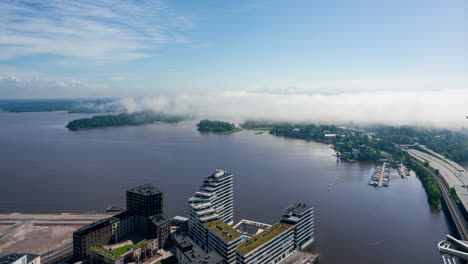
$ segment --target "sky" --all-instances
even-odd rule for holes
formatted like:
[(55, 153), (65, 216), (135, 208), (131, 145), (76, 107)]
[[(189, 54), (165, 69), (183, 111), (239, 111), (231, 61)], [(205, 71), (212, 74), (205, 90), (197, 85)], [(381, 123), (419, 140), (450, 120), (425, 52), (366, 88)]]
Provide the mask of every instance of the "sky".
[[(0, 4), (0, 98), (122, 98), (129, 109), (139, 109), (135, 102), (157, 109), (187, 103), (186, 110), (203, 108), (206, 113), (229, 102), (237, 102), (229, 111), (238, 113), (240, 108), (259, 112), (272, 111), (279, 105), (296, 105), (294, 113), (315, 114), (329, 112), (341, 113), (356, 109), (356, 116), (384, 107), (377, 119), (384, 119), (383, 113), (391, 109), (404, 115), (412, 112), (418, 115), (436, 106), (446, 112), (439, 117), (442, 122), (449, 115), (465, 115), (468, 111), (465, 101), (468, 97), (468, 0), (381, 0), (299, 0), (283, 1), (273, 0), (179, 1), (151, 0), (145, 1), (79, 0), (18, 1), (2, 0)], [(264, 105), (259, 111), (254, 105)], [(408, 109), (410, 103), (417, 105)], [(291, 114), (284, 110), (283, 115)]]
[(4, 1), (0, 2), (0, 98), (97, 97), (153, 96), (186, 92), (238, 91), (312, 93), (334, 93), (382, 90), (427, 90), (466, 89), (468, 81), (468, 2), (464, 0), (450, 0), (446, 1), (424, 0), (363, 1), (359, 0), (295, 1), (124, 1), (97, 0), (89, 1)]

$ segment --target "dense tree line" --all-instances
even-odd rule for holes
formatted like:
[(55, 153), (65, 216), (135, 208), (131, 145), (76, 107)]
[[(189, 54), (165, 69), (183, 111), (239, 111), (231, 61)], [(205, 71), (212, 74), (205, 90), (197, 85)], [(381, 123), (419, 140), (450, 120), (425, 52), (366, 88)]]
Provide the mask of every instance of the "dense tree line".
[(426, 146), (430, 149), (445, 156), (450, 159), (457, 162), (464, 162), (468, 161), (468, 133), (465, 131), (461, 132), (457, 132), (445, 130), (436, 130), (424, 129), (409, 127), (376, 127), (376, 136), (380, 138), (396, 144), (411, 144), (418, 143)]
[(429, 204), (433, 208), (441, 208), (441, 193), (435, 181), (429, 172), (422, 166), (412, 159), (408, 157), (407, 163), (415, 172), (421, 181), (425, 189), (428, 199)]
[(39, 112), (62, 111), (66, 111), (70, 112), (81, 113), (96, 112), (96, 107), (91, 109), (85, 106), (91, 105), (96, 106), (105, 104), (112, 101), (112, 99), (49, 99), (45, 100), (39, 99), (34, 100), (30, 99), (28, 100), (0, 100), (0, 109), (7, 112)]
[(210, 132), (219, 133), (234, 132), (238, 130), (240, 130), (232, 123), (226, 122), (215, 120), (216, 121), (206, 120), (202, 120), (197, 124), (198, 130), (198, 131), (203, 132)]
[(87, 129), (92, 128), (114, 126), (130, 125), (134, 125), (147, 124), (159, 121), (164, 122), (168, 122), (172, 123), (181, 121), (184, 118), (177, 116), (170, 116), (158, 113), (148, 112), (140, 112), (136, 113), (123, 113), (116, 115), (100, 115), (89, 118), (85, 118), (74, 120), (68, 123), (67, 128), (71, 130)]

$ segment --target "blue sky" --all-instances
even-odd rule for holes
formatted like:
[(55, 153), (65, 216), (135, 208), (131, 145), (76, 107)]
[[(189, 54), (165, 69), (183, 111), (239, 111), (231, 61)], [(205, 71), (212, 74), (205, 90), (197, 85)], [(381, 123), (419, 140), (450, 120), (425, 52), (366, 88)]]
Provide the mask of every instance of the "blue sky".
[(278, 93), (332, 94), (377, 91), (403, 91), (468, 89), (468, 2), (464, 0), (437, 1), (433, 0), (352, 1), (338, 0), (316, 1), (113, 1), (106, 0), (86, 1), (38, 1), (1, 1), (0, 6), (0, 98), (95, 97), (119, 97), (152, 96), (177, 93), (201, 93), (217, 91), (244, 91)]

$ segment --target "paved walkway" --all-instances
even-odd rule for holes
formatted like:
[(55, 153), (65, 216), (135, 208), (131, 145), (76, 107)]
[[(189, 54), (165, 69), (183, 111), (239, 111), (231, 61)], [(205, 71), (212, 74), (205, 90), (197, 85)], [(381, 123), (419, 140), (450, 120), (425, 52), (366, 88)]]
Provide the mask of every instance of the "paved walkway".
[(280, 263), (285, 264), (312, 264), (317, 262), (318, 260), (318, 255), (306, 252), (300, 251), (296, 251), (282, 262)]

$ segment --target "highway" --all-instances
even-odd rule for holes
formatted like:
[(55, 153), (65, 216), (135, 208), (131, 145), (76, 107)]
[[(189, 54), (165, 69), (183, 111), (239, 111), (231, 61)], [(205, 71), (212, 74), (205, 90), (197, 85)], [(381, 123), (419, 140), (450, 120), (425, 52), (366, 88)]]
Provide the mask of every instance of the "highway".
[(468, 240), (468, 230), (466, 226), (465, 220), (463, 216), (450, 193), (448, 187), (444, 182), (441, 175), (433, 173), (431, 169), (424, 167), (422, 162), (418, 160), (417, 162), (424, 168), (425, 168), (427, 172), (431, 174), (434, 179), (439, 187), (441, 191), (442, 196), (448, 208), (460, 236), (462, 240)]

